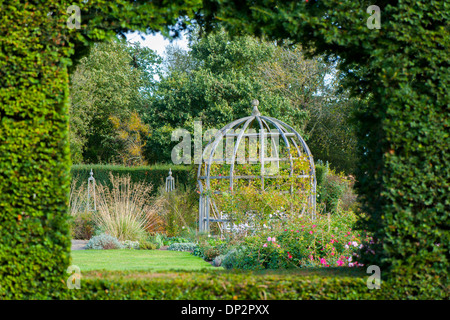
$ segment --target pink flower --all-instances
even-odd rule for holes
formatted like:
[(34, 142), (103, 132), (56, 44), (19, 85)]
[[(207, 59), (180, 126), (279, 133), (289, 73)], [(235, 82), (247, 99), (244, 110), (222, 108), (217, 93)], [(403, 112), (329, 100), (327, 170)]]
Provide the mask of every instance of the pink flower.
[(267, 243), (266, 242), (263, 246), (263, 247), (267, 247)]
[(278, 248), (280, 248), (280, 245), (277, 245)]
[(341, 266), (345, 263), (343, 261), (339, 260), (337, 262), (338, 266)]
[(325, 258), (321, 258), (320, 261), (320, 263), (325, 265), (326, 264), (328, 263), (326, 262)]
[(313, 231), (308, 232), (311, 234), (313, 234)]
[(348, 267), (349, 265), (349, 267), (353, 267), (354, 264), (353, 263), (349, 263)]
[(272, 242), (275, 242), (276, 240), (276, 238), (274, 236), (272, 239)]
[(316, 226), (317, 225), (312, 225), (312, 228), (315, 228)]
[(336, 253), (332, 252), (331, 255), (334, 255)]
[(287, 231), (287, 229), (283, 230), (286, 231)]
[(267, 239), (268, 242), (271, 242), (272, 240), (271, 236), (270, 238), (269, 236)]
[(313, 256), (311, 255), (309, 256), (310, 260), (313, 260)]
[(299, 231), (300, 230), (296, 230), (297, 234)]
[(292, 259), (292, 255), (288, 252), (287, 252), (289, 260), (290, 259)]

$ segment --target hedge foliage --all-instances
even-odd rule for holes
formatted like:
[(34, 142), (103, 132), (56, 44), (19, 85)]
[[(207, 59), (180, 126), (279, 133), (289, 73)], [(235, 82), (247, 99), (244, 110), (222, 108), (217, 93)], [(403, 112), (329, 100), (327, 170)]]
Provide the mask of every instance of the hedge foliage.
[(45, 4), (46, 10), (37, 5), (21, 2), (13, 2), (6, 4), (0, 0), (1, 9), (0, 22), (0, 223), (0, 300), (5, 296), (25, 298), (38, 292), (52, 293), (63, 280), (63, 269), (69, 264), (70, 254), (70, 242), (67, 215), (68, 197), (70, 180), (69, 175), (70, 164), (68, 138), (68, 78), (67, 67), (72, 50), (65, 35), (61, 33), (61, 26), (65, 26), (65, 18), (61, 15), (51, 17), (46, 14), (50, 11), (57, 11), (55, 0)]
[(373, 232), (378, 245), (384, 252), (368, 263), (391, 267), (393, 273), (406, 279), (421, 289), (430, 290), (434, 287), (448, 287), (448, 273), (450, 234), (448, 226), (450, 210), (450, 167), (449, 138), (450, 114), (448, 89), (450, 80), (449, 31), (450, 5), (447, 1), (385, 0), (376, 2), (380, 10), (380, 29), (369, 28), (372, 11), (367, 12), (369, 6), (375, 3), (364, 1), (323, 0), (317, 1), (282, 1), (275, 6), (269, 1), (255, 2), (251, 0), (240, 1), (238, 6), (235, 0), (205, 0), (203, 22), (212, 29), (219, 24), (238, 35), (244, 32), (266, 36), (271, 39), (289, 39), (312, 51), (313, 55), (324, 55), (330, 58), (339, 57), (339, 67), (345, 75), (346, 86), (355, 95), (367, 101), (368, 107), (358, 111), (359, 163), (357, 175), (357, 189), (368, 219), (363, 219), (360, 228)]
[(307, 274), (291, 274), (275, 273), (261, 274), (249, 272), (229, 272), (223, 271), (167, 273), (154, 274), (131, 272), (92, 272), (85, 276), (81, 275), (81, 289), (65, 290), (64, 299), (75, 299), (90, 300), (106, 299), (186, 300), (287, 300), (306, 299), (310, 300), (345, 299), (423, 299), (446, 298), (445, 293), (442, 288), (431, 291), (418, 292), (404, 283), (390, 280), (385, 281), (382, 274), (381, 289), (367, 289), (368, 274), (364, 275), (364, 270), (356, 270), (348, 268), (347, 270), (336, 270), (327, 276), (319, 272)]
[[(26, 298), (30, 296), (56, 297), (66, 269), (69, 263), (70, 243), (67, 211), (70, 180), (70, 164), (68, 138), (68, 69), (74, 67), (76, 61), (88, 52), (89, 47), (93, 42), (107, 40), (119, 33), (123, 34), (130, 30), (153, 31), (161, 30), (168, 36), (170, 28), (177, 33), (185, 25), (178, 17), (192, 17), (200, 4), (199, 0), (160, 2), (139, 2), (126, 0), (108, 1), (85, 1), (43, 0), (30, 2), (20, 1), (0, 1), (0, 116), (0, 299), (4, 297)], [(79, 29), (68, 29), (67, 21), (73, 12), (66, 10), (72, 5), (78, 5), (81, 10), (81, 24)]]
[(90, 170), (92, 169), (94, 177), (97, 183), (105, 184), (111, 187), (109, 174), (111, 173), (115, 176), (130, 175), (132, 182), (143, 182), (153, 185), (152, 194), (156, 194), (158, 188), (165, 185), (166, 179), (169, 175), (169, 170), (172, 170), (172, 175), (175, 179), (175, 187), (183, 185), (188, 185), (195, 186), (195, 182), (193, 179), (193, 170), (191, 166), (179, 165), (161, 165), (132, 167), (128, 167), (117, 165), (73, 165), (71, 169), (71, 174), (72, 178), (76, 178), (78, 183), (84, 182), (87, 183), (90, 176)]

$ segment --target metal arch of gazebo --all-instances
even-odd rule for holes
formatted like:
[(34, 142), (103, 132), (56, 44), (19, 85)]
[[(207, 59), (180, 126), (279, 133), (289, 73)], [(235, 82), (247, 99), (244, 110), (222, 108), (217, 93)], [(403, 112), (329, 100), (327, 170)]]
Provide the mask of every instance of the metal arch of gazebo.
[[(218, 222), (227, 223), (228, 219), (214, 219), (210, 217), (210, 211), (212, 207), (218, 211), (213, 199), (210, 196), (211, 192), (218, 193), (221, 192), (211, 190), (210, 179), (229, 179), (230, 183), (230, 189), (233, 190), (233, 184), (235, 179), (248, 179), (252, 177), (244, 176), (234, 176), (233, 172), (239, 145), (243, 137), (259, 137), (259, 162), (261, 166), (260, 176), (255, 177), (261, 179), (262, 188), (264, 189), (264, 178), (274, 178), (265, 174), (265, 163), (276, 161), (278, 166), (279, 161), (284, 159), (278, 158), (278, 154), (275, 155), (276, 158), (267, 158), (264, 154), (264, 138), (269, 135), (278, 134), (281, 136), (289, 152), (290, 172), (290, 178), (293, 174), (293, 162), (292, 155), (290, 151), (291, 146), (290, 141), (295, 148), (299, 156), (302, 156), (301, 148), (308, 159), (310, 171), (308, 175), (302, 175), (297, 177), (309, 177), (311, 186), (308, 202), (311, 218), (315, 220), (316, 204), (316, 190), (317, 186), (314, 162), (312, 155), (306, 143), (297, 131), (285, 123), (277, 119), (266, 116), (262, 116), (257, 107), (259, 103), (257, 99), (252, 101), (253, 108), (252, 115), (234, 121), (230, 123), (217, 132), (210, 140), (203, 152), (202, 159), (206, 164), (206, 171), (202, 176), (202, 169), (203, 163), (199, 163), (197, 178), (199, 186), (200, 197), (199, 202), (199, 232), (210, 232), (210, 222)], [(236, 139), (231, 159), (226, 159), (226, 157), (219, 159), (213, 159), (217, 147), (222, 140), (228, 137), (232, 137)], [(230, 172), (228, 176), (210, 176), (212, 162), (230, 160)], [(259, 126), (260, 133), (245, 133), (255, 120)], [(277, 133), (270, 130), (269, 124), (276, 128)], [(235, 133), (234, 129), (240, 129), (239, 133)], [(238, 127), (243, 124), (242, 128)]]

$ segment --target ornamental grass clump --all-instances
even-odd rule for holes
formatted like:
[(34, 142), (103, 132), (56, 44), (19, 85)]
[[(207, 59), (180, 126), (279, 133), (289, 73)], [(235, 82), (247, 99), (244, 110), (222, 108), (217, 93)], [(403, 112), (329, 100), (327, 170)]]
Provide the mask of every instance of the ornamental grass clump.
[(161, 227), (162, 222), (157, 213), (156, 209), (151, 203), (151, 195), (152, 186), (148, 184), (132, 182), (130, 176), (115, 177), (110, 173), (111, 189), (102, 184), (98, 184), (98, 197), (97, 212), (94, 217), (96, 224), (105, 232), (115, 237), (120, 241), (130, 240), (133, 241), (139, 241), (146, 238), (149, 232), (157, 232)]

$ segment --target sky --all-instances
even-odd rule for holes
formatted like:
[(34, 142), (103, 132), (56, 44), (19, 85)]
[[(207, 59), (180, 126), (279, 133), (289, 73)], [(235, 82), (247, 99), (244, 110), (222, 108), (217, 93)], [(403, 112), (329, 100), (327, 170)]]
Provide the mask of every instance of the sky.
[[(131, 42), (139, 42), (143, 46), (144, 46), (156, 51), (162, 58), (164, 55), (165, 47), (171, 43), (170, 40), (166, 39), (159, 33), (152, 35), (144, 35), (145, 40), (142, 40), (138, 32), (135, 32), (127, 34), (127, 40)], [(189, 48), (188, 47), (188, 43), (187, 38), (184, 34), (180, 40), (173, 40), (172, 44), (175, 44), (185, 49)]]

